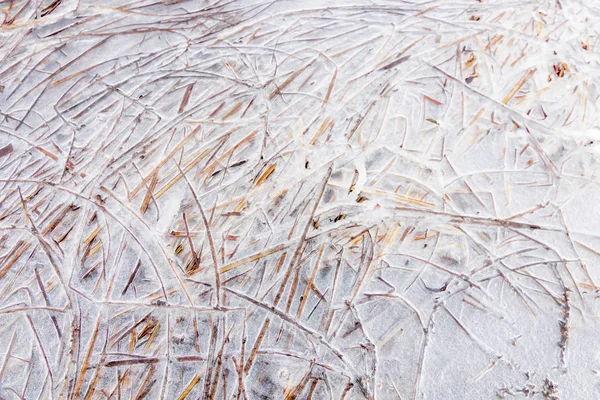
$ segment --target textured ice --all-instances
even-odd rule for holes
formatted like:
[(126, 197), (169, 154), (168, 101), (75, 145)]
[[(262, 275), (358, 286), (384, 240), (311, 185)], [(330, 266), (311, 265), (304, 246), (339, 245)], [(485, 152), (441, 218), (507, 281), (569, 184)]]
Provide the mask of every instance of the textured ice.
[(17, 0), (0, 2), (0, 399), (526, 399), (600, 399), (600, 191), (598, 180), (600, 133), (598, 117), (600, 3), (592, 0), (337, 1)]

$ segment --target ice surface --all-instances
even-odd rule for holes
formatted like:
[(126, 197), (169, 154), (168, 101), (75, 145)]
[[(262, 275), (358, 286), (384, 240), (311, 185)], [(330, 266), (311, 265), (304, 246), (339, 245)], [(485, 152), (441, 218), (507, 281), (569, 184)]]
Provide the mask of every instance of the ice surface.
[(600, 4), (593, 0), (340, 1), (17, 0), (0, 2), (0, 399), (7, 399), (539, 399), (600, 399), (600, 191), (598, 180), (600, 133), (598, 118)]

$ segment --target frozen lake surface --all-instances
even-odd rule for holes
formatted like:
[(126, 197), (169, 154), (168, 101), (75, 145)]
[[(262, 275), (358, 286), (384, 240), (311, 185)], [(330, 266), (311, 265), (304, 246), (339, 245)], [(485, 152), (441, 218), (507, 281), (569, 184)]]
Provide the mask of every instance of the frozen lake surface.
[(600, 4), (593, 0), (321, 1), (201, 0), (14, 0), (0, 3), (0, 399), (559, 399), (600, 399), (600, 215), (599, 158)]

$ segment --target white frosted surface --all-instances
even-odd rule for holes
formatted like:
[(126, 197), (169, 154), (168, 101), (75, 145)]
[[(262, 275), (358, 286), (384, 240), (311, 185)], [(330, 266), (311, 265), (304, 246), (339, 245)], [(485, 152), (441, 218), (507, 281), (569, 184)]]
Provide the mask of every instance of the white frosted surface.
[(593, 0), (503, 1), (156, 1), (0, 1), (0, 399), (496, 399), (600, 399), (600, 286), (600, 218), (598, 97), (600, 4)]

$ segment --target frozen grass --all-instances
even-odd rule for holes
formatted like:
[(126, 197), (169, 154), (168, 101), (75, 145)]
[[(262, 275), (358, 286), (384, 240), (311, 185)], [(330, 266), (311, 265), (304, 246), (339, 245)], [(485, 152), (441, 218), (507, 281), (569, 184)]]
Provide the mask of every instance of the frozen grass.
[(600, 307), (600, 190), (598, 186), (599, 5), (593, 0), (502, 1), (292, 1), (24, 0), (0, 2), (0, 396), (4, 399), (309, 399), (490, 399), (495, 398), (600, 399)]

